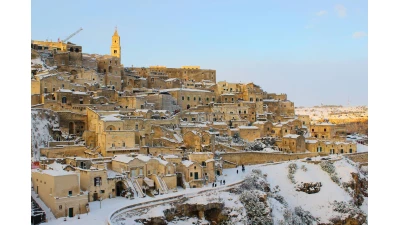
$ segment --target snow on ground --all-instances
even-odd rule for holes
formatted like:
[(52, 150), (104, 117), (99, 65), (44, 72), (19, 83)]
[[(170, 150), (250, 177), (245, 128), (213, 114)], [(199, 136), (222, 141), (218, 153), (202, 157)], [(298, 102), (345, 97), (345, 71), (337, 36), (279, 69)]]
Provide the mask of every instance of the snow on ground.
[(275, 199), (273, 198), (268, 198), (268, 202), (272, 210), (271, 214), (274, 222), (274, 224), (279, 224), (280, 221), (285, 221), (284, 216), (285, 206), (283, 205)]
[[(255, 165), (251, 166), (246, 166), (246, 170), (243, 172), (239, 168), (238, 175), (236, 172), (236, 168), (232, 169), (227, 169), (223, 170), (223, 175), (217, 177), (218, 181), (217, 184), (217, 188), (213, 188), (211, 183), (202, 188), (177, 189), (180, 191), (162, 195), (158, 195), (154, 197), (136, 198), (131, 200), (121, 197), (103, 200), (101, 204), (101, 210), (100, 207), (100, 202), (98, 201), (89, 203), (90, 207), (90, 211), (88, 215), (83, 213), (78, 221), (77, 216), (71, 218), (67, 218), (67, 221), (63, 221), (63, 217), (56, 220), (54, 220), (42, 224), (55, 225), (67, 225), (80, 224), (91, 225), (106, 224), (107, 219), (113, 211), (129, 205), (140, 203), (144, 203), (150, 201), (159, 199), (163, 199), (168, 200), (169, 198), (183, 194), (189, 195), (197, 193), (201, 191), (208, 190), (223, 188), (227, 185), (237, 183), (243, 180), (243, 179), (247, 174), (251, 173), (251, 169), (259, 167), (263, 165)], [(225, 180), (225, 185), (220, 186), (219, 180)]]
[(368, 152), (368, 146), (360, 144), (357, 143), (357, 152)]
[(335, 165), (335, 170), (339, 177), (341, 182), (349, 182), (353, 180), (351, 173), (358, 173), (358, 170), (353, 166), (346, 161), (348, 160), (340, 160), (333, 163), (334, 167)]
[(47, 147), (48, 141), (53, 141), (53, 137), (51, 135), (51, 128), (59, 126), (59, 122), (58, 117), (53, 111), (49, 110), (31, 110), (31, 146), (34, 160), (39, 160), (40, 153), (39, 148), (43, 147)]
[(364, 106), (345, 106), (343, 107), (299, 107), (295, 108), (295, 114), (298, 115), (309, 115), (311, 119), (312, 120), (316, 120), (328, 118), (330, 117), (335, 118), (345, 119), (348, 118), (357, 118), (361, 116), (368, 116), (368, 107)]
[(362, 205), (361, 204), (360, 208), (368, 217), (368, 197), (364, 197), (364, 201)]
[[(196, 194), (201, 191), (222, 189), (228, 185), (237, 183), (243, 180), (246, 175), (250, 174), (252, 169), (257, 168), (268, 174), (267, 179), (271, 189), (278, 185), (280, 189), (279, 194), (283, 196), (292, 211), (296, 206), (300, 206), (305, 210), (310, 211), (313, 216), (320, 217), (321, 222), (329, 222), (329, 218), (339, 214), (333, 211), (332, 207), (329, 203), (333, 202), (334, 200), (347, 202), (351, 200), (351, 196), (343, 189), (333, 182), (328, 174), (322, 170), (319, 165), (311, 164), (298, 160), (289, 162), (265, 164), (246, 166), (246, 170), (242, 172), (241, 168), (223, 169), (223, 175), (217, 177), (217, 187), (215, 188), (210, 184), (202, 188), (179, 189), (179, 191), (174, 193), (170, 193), (153, 197), (137, 198), (130, 200), (120, 197), (103, 200), (100, 207), (100, 202), (90, 202), (90, 211), (88, 215), (82, 214), (79, 221), (76, 216), (73, 218), (67, 218), (67, 221), (63, 221), (63, 217), (44, 224), (53, 225), (62, 225), (81, 224), (90, 225), (105, 224), (109, 216), (116, 210), (129, 205), (146, 202), (159, 199), (165, 199), (165, 202), (172, 197), (184, 194), (189, 197), (195, 197), (198, 204), (200, 201), (201, 197), (197, 198)], [(288, 172), (288, 165), (294, 162), (297, 164), (298, 168), (294, 176), (297, 183), (306, 182), (322, 182), (322, 187), (320, 193), (310, 194), (295, 191), (295, 185), (291, 183), (287, 176)], [(342, 177), (342, 181), (347, 180), (350, 176), (346, 174), (354, 170), (354, 168), (343, 159), (334, 163), (339, 177)], [(272, 213), (275, 223), (283, 219), (284, 206), (274, 199), (268, 198), (271, 208), (273, 209)], [(227, 207), (242, 207), (237, 195), (220, 191), (219, 195), (223, 200)], [(189, 220), (179, 221), (175, 224), (188, 224), (199, 220), (194, 218), (187, 219)], [(360, 208), (367, 213), (368, 201), (368, 197)], [(306, 166), (308, 172), (304, 172), (301, 168), (302, 164)], [(160, 212), (160, 208), (155, 208), (153, 213)], [(225, 180), (225, 185), (220, 185), (220, 180)], [(234, 213), (239, 210), (233, 210)]]
[[(351, 200), (351, 196), (331, 180), (330, 176), (321, 169), (319, 165), (310, 164), (302, 162), (296, 162), (298, 169), (295, 174), (296, 183), (307, 182), (321, 182), (322, 186), (320, 192), (313, 194), (309, 194), (302, 192), (297, 192), (294, 186), (287, 177), (288, 171), (288, 166), (290, 162), (280, 164), (262, 167), (262, 172), (268, 174), (267, 180), (273, 188), (278, 185), (281, 190), (279, 194), (283, 196), (288, 203), (290, 208), (295, 209), (293, 208), (300, 205), (303, 209), (311, 212), (313, 216), (320, 217), (322, 223), (325, 222), (329, 222), (329, 219), (334, 216), (340, 213), (334, 212), (330, 204), (333, 200), (342, 201), (347, 201)], [(307, 172), (303, 172), (300, 167), (304, 164), (307, 168)]]

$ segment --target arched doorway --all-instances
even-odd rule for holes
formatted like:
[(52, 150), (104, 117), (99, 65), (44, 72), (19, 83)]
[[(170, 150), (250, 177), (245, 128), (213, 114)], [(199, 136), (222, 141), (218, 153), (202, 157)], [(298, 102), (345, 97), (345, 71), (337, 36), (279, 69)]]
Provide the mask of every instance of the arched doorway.
[(116, 189), (115, 187), (116, 192), (116, 196), (121, 196), (121, 194), (123, 190), (123, 183), (122, 181), (118, 181), (116, 184)]
[(69, 125), (69, 134), (74, 134), (75, 132), (75, 124), (72, 122), (70, 122)]
[(74, 52), (74, 51), (73, 47), (70, 47), (69, 51), (70, 49), (70, 52)]

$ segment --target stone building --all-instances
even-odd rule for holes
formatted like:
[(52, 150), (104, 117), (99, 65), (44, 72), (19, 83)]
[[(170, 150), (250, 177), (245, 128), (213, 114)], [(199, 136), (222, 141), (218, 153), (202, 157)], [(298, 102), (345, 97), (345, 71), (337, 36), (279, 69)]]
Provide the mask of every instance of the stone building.
[(72, 171), (68, 172), (62, 168), (54, 168), (45, 170), (39, 169), (32, 170), (32, 181), (33, 189), (35, 192), (51, 211), (56, 218), (63, 217), (73, 217), (78, 214), (82, 214), (87, 212), (88, 194), (84, 192), (80, 189), (80, 182), (78, 173)]
[(216, 98), (214, 92), (204, 90), (194, 89), (179, 88), (176, 88), (172, 89), (166, 89), (160, 90), (160, 94), (162, 92), (166, 92), (170, 94), (176, 99), (177, 99), (177, 104), (183, 109), (190, 109), (191, 107), (195, 107), (201, 105), (206, 105), (212, 103), (210, 102), (215, 102)]
[(319, 152), (323, 153), (332, 154), (337, 154), (356, 153), (357, 151), (357, 144), (350, 142), (338, 141), (328, 140), (308, 139), (306, 140), (305, 141), (306, 145), (306, 149), (311, 152), (315, 152), (319, 153)]
[(288, 135), (284, 135), (282, 139), (281, 146), (279, 146), (280, 149), (285, 152), (296, 153), (305, 152), (306, 148), (305, 140), (304, 136), (300, 135), (292, 134), (286, 134)]

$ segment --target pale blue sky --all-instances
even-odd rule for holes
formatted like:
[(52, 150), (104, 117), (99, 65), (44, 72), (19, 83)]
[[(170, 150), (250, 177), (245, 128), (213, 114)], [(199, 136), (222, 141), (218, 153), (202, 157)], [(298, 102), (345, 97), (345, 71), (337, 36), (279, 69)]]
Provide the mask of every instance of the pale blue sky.
[(198, 0), (120, 1), (91, 0), (83, 1), (62, 1), (32, 0), (32, 39), (63, 39), (81, 27), (84, 29), (69, 41), (83, 46), (84, 53), (109, 54), (112, 35), (116, 24), (121, 37), (122, 53), (122, 63), (126, 66), (137, 66), (164, 65), (168, 67), (179, 67), (183, 65), (198, 65), (204, 69), (217, 69), (217, 80), (227, 80), (233, 82), (255, 82), (268, 92), (287, 93), (289, 99), (295, 102), (295, 106), (309, 106), (322, 104), (346, 104), (349, 97), (352, 105), (368, 105), (368, 9), (367, 0), (325, 0), (278, 0), (242, 1), (232, 0)]

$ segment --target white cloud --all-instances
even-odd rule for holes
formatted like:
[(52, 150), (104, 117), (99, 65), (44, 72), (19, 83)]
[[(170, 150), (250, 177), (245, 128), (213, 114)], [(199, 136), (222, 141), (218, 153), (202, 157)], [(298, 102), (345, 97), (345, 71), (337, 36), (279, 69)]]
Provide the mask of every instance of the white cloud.
[(336, 5), (335, 8), (335, 10), (338, 16), (342, 18), (345, 17), (346, 17), (347, 13), (347, 9), (342, 5)]
[(356, 32), (354, 32), (352, 36), (353, 38), (358, 39), (366, 36), (368, 35), (364, 32), (360, 31)]
[(328, 13), (327, 12), (326, 10), (322, 10), (317, 13), (315, 14), (318, 16), (322, 16)]

